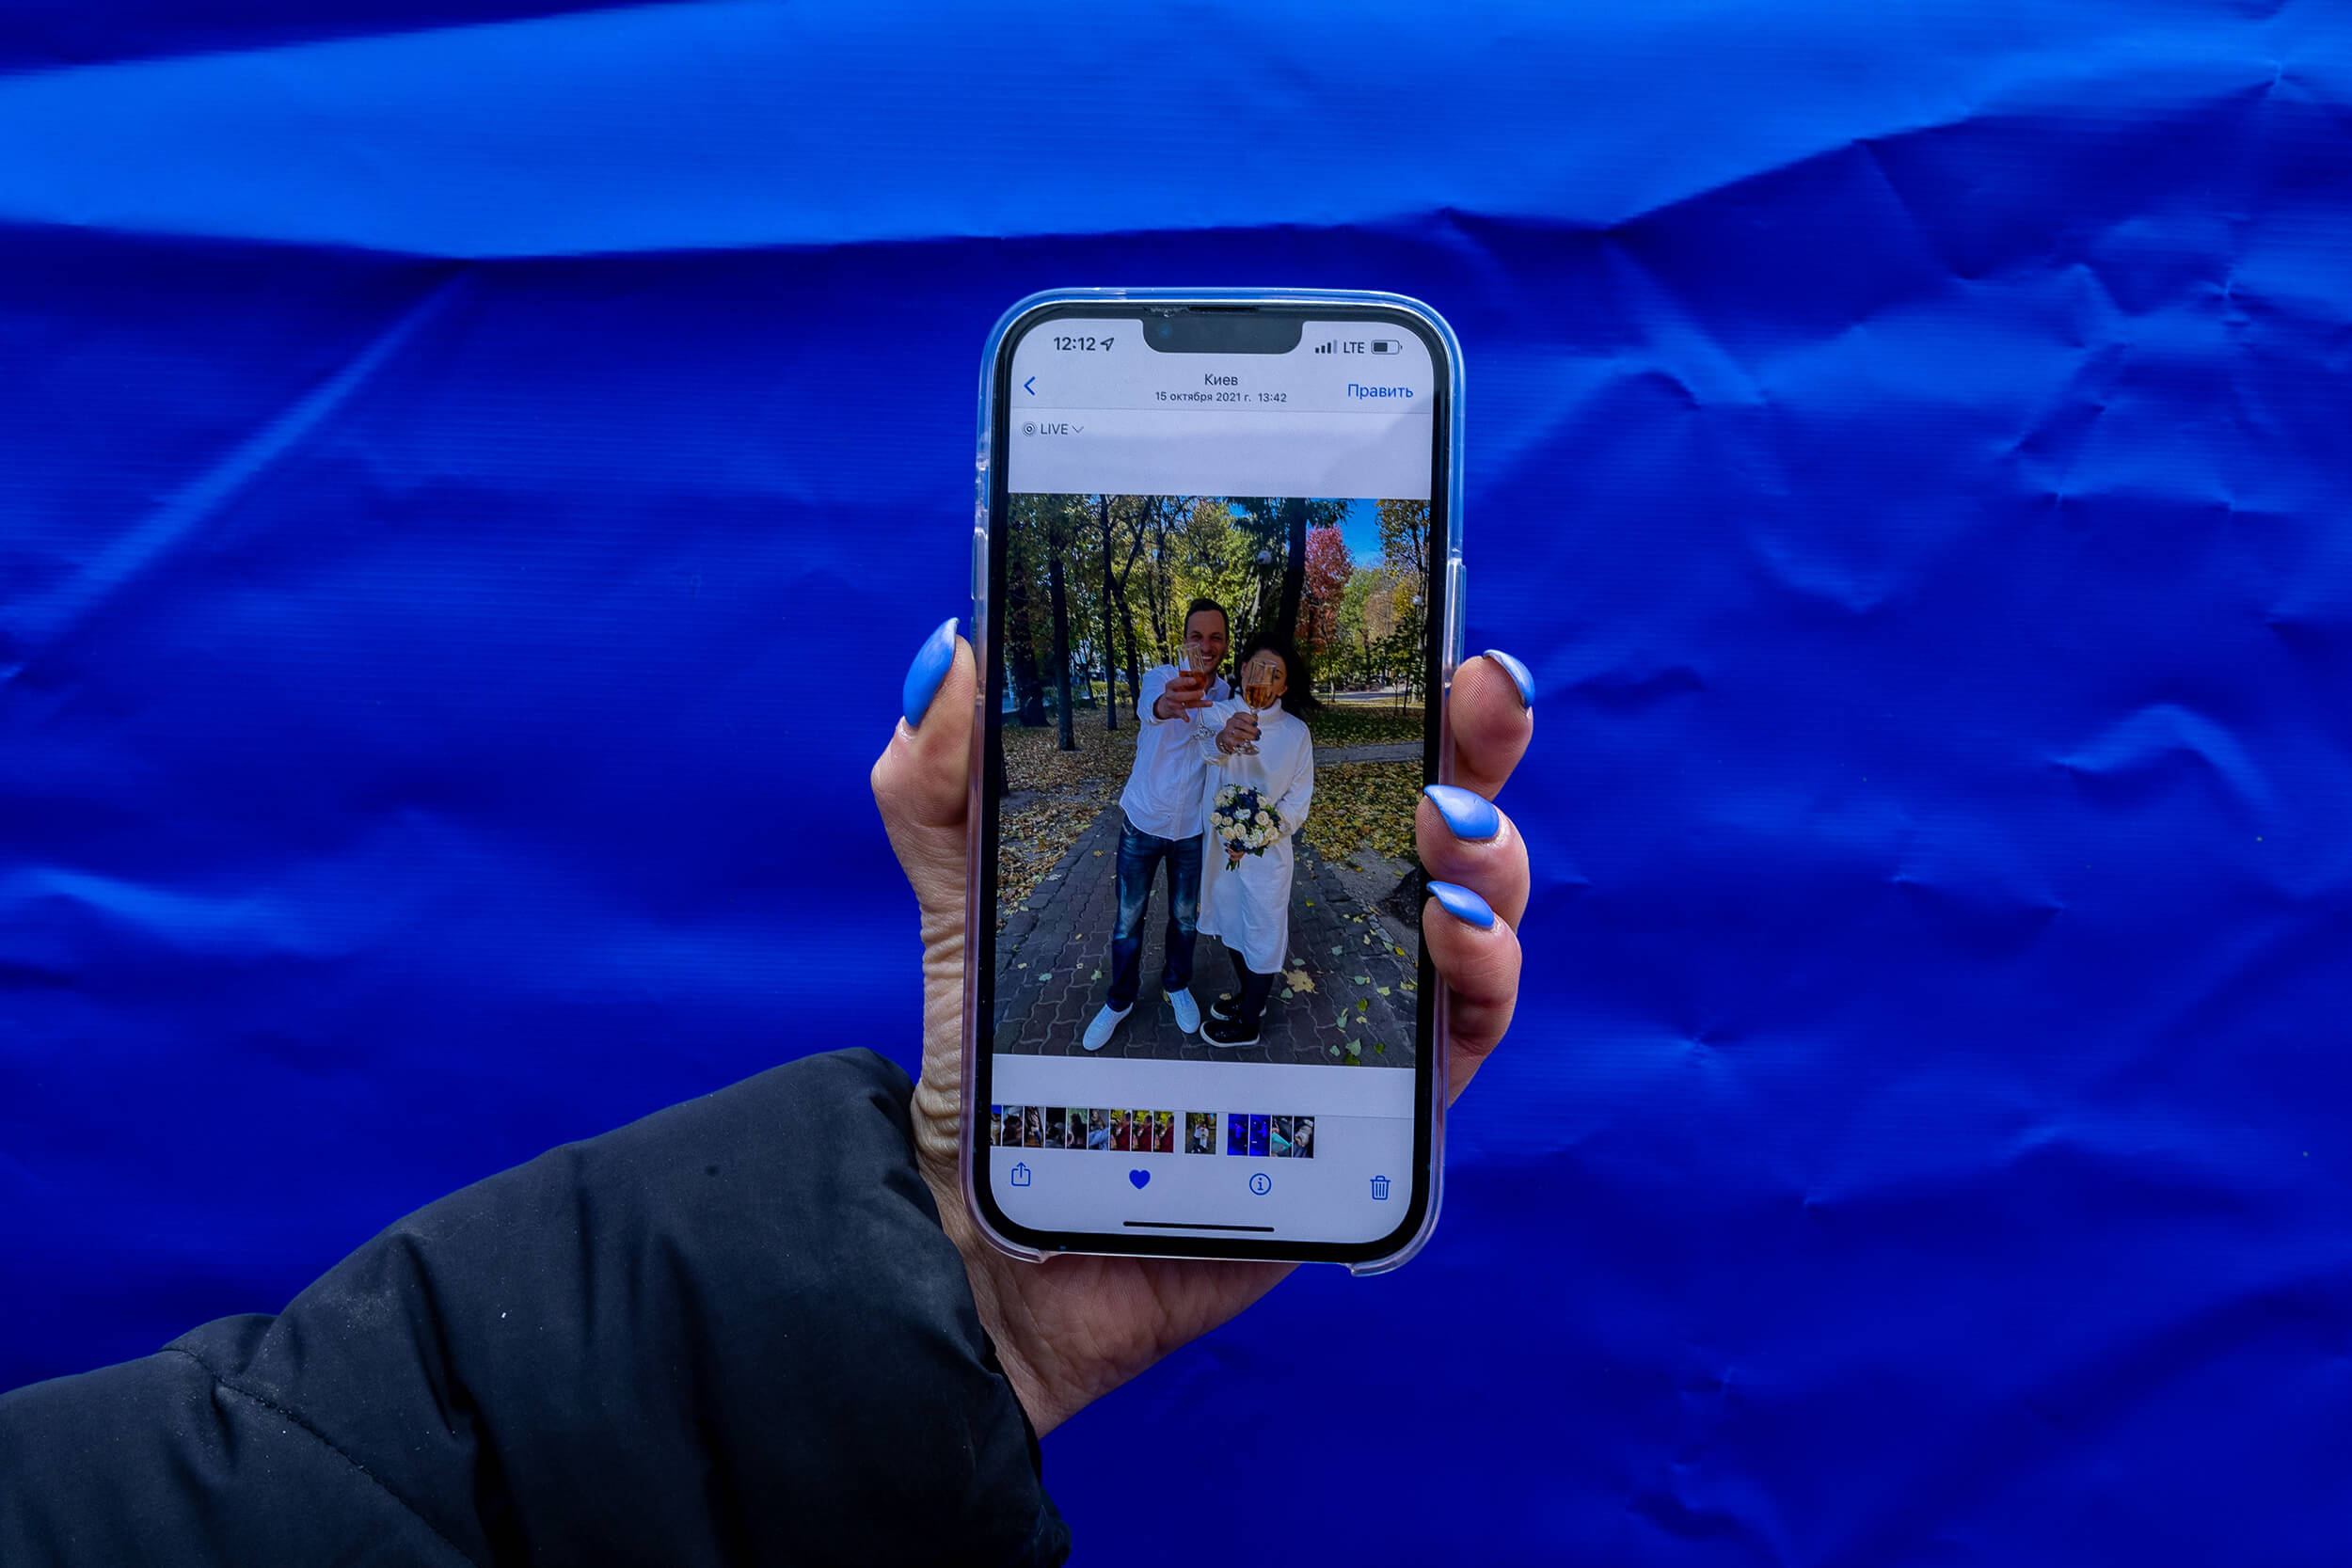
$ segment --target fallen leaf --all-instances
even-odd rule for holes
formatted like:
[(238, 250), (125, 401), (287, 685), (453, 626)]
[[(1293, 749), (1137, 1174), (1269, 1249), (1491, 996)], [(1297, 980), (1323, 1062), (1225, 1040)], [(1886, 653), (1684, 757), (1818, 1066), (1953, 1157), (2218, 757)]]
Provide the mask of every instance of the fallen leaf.
[[(1387, 996), (1391, 994), (1391, 988), (1387, 986), (1376, 986), (1375, 990), (1378, 995)], [(1096, 977), (1100, 978), (1099, 971)]]
[(1294, 990), (1286, 987), (1280, 993), (1281, 999), (1288, 1001), (1294, 999)]
[(1365, 985), (1371, 983), (1369, 975), (1359, 974), (1353, 977), (1354, 983), (1360, 985)]

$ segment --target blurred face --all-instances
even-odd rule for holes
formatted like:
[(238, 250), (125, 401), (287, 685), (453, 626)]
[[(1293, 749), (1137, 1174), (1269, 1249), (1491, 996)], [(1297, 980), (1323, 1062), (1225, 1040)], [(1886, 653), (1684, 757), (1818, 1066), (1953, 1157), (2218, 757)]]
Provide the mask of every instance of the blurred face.
[(1194, 612), (1186, 621), (1184, 639), (1188, 649), (1198, 646), (1209, 661), (1208, 667), (1213, 670), (1222, 665), (1229, 649), (1229, 635), (1224, 615), (1215, 610), (1204, 610)]
[(1286, 661), (1270, 650), (1262, 650), (1251, 657), (1242, 669), (1242, 682), (1254, 705), (1269, 706), (1285, 692), (1287, 684)]

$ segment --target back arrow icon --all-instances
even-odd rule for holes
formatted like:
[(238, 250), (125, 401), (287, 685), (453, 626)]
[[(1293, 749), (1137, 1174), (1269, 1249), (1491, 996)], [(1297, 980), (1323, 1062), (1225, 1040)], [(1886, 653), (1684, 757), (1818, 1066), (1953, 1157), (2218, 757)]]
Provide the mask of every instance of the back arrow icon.
[(1034, 396), (1034, 375), (1024, 383), (1025, 390), (1030, 395)]

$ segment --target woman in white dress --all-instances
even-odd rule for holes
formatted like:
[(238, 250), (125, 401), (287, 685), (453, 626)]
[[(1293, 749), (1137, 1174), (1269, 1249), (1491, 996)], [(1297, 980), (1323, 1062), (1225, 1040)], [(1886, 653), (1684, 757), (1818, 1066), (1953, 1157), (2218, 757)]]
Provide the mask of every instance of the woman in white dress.
[(1207, 794), (1213, 816), (1229, 788), (1256, 789), (1263, 816), (1245, 826), (1262, 842), (1256, 852), (1231, 850), (1214, 821), (1205, 832), (1198, 930), (1222, 940), (1233, 958), (1238, 990), (1212, 1005), (1201, 1034), (1213, 1046), (1231, 1048), (1257, 1044), (1263, 1008), (1287, 956), (1294, 860), (1292, 839), (1308, 816), (1313, 786), (1312, 745), (1308, 727), (1294, 709), (1307, 701), (1310, 688), (1298, 655), (1279, 639), (1255, 641), (1238, 664), (1240, 695), (1207, 708), (1198, 727), (1203, 754), (1212, 762)]

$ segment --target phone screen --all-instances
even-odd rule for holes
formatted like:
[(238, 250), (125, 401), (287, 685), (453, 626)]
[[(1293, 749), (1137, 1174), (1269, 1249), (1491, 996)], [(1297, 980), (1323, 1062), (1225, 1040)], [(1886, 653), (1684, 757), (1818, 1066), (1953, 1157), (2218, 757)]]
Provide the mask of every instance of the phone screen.
[(1451, 388), (1442, 341), (1411, 312), (1385, 307), (1198, 311), (1088, 303), (1056, 307), (1016, 323), (998, 349), (989, 533), (984, 830), (972, 960), (977, 964), (976, 1199), (992, 1227), (1026, 1247), (1359, 1260), (1388, 1256), (1419, 1231), (1431, 1197), (1434, 976), (1422, 953), (1414, 807), (1438, 764), (1449, 531), (1444, 502)]

